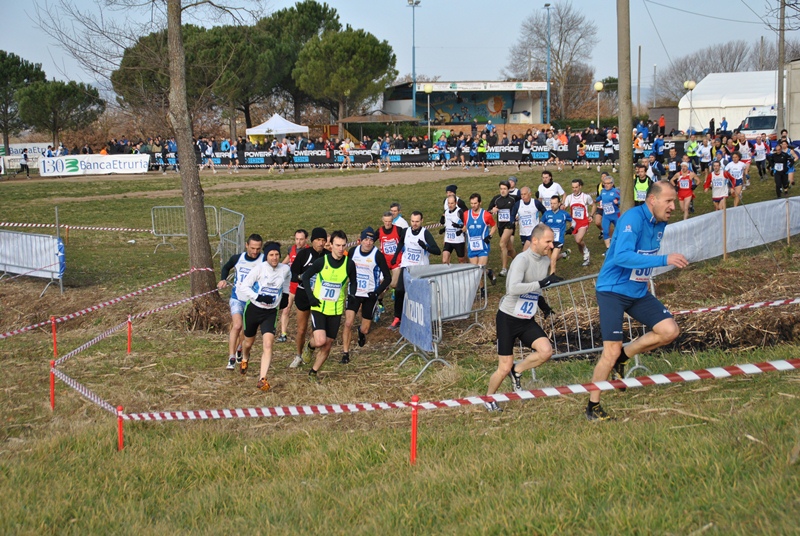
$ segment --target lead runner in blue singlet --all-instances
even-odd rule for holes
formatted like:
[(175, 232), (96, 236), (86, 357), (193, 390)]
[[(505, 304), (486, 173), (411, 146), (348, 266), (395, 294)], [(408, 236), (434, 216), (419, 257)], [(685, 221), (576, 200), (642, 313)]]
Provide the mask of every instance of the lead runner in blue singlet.
[[(596, 292), (600, 315), (603, 352), (595, 367), (591, 382), (606, 381), (613, 370), (620, 378), (624, 377), (625, 364), (630, 356), (650, 351), (673, 342), (679, 336), (679, 327), (666, 307), (647, 290), (652, 268), (670, 265), (679, 268), (687, 267), (689, 263), (682, 254), (657, 255), (666, 224), (675, 208), (676, 191), (670, 183), (656, 182), (649, 187), (644, 204), (630, 209), (620, 218), (603, 265), (597, 279)], [(645, 334), (631, 341), (627, 347), (623, 349), (623, 317), (625, 313), (650, 328)], [(585, 415), (590, 421), (611, 419), (600, 405), (600, 391), (592, 391)]]

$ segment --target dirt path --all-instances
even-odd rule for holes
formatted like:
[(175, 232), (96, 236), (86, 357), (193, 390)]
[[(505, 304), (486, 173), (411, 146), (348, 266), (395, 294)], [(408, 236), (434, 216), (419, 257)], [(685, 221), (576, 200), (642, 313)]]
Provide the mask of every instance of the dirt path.
[[(479, 176), (509, 176), (516, 170), (513, 166), (494, 166), (489, 173), (484, 173), (480, 170), (465, 170), (455, 167), (449, 171), (427, 168), (399, 169), (386, 173), (381, 173), (357, 170), (349, 172), (325, 171), (323, 176), (310, 176), (301, 172), (297, 178), (292, 177), (295, 173), (287, 172), (278, 179), (267, 179), (251, 181), (233, 181), (203, 187), (206, 194), (241, 191), (294, 191), (337, 188), (358, 187), (375, 184), (386, 184), (399, 185), (441, 181), (448, 178), (454, 179)], [(182, 196), (181, 189), (151, 191), (132, 191), (127, 193), (74, 197), (51, 197), (49, 201), (57, 204), (79, 201), (97, 201), (127, 198), (146, 198), (150, 199), (178, 197)], [(21, 179), (10, 182), (58, 182), (85, 183), (115, 181), (123, 181), (135, 184), (138, 180), (156, 180), (165, 176), (152, 172), (146, 175), (126, 175), (60, 178)], [(259, 176), (264, 174), (264, 170), (249, 170), (240, 174), (246, 176)], [(201, 178), (210, 178), (214, 176), (203, 172)], [(175, 174), (171, 173), (166, 176), (171, 180), (175, 178)]]

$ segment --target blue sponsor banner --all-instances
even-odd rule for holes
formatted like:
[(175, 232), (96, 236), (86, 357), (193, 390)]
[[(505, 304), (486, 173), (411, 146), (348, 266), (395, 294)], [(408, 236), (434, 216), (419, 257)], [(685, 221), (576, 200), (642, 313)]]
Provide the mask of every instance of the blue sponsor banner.
[(410, 276), (407, 270), (404, 270), (404, 280), (406, 292), (403, 313), (403, 318), (400, 328), (400, 334), (411, 343), (423, 351), (430, 352), (434, 351), (431, 318), (431, 288), (429, 280), (423, 279), (416, 279)]

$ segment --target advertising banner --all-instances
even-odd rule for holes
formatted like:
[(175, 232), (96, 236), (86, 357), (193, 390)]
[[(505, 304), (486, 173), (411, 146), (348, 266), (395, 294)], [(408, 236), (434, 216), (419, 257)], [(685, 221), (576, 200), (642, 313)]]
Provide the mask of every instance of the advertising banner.
[(415, 279), (405, 270), (404, 279), (406, 291), (403, 313), (403, 320), (400, 326), (400, 334), (413, 345), (426, 352), (434, 351), (431, 317), (432, 310), (431, 305), (431, 287), (429, 281), (422, 279)]
[(131, 155), (73, 155), (51, 158), (43, 157), (38, 160), (40, 176), (69, 176), (147, 173), (151, 156), (147, 154), (133, 154)]

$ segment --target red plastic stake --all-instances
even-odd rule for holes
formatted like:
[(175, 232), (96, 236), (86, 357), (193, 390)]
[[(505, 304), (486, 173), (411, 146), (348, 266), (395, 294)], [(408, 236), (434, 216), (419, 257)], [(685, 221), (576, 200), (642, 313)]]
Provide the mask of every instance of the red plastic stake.
[(122, 416), (123, 414), (123, 406), (118, 406), (117, 409), (118, 433), (118, 451), (122, 451), (124, 447), (123, 424), (124, 421)]
[(127, 326), (127, 354), (131, 354), (132, 325), (131, 318), (131, 317), (132, 316), (128, 315)]
[(54, 375), (55, 360), (50, 360), (50, 402), (51, 410), (54, 410), (55, 404), (55, 373)]
[(51, 316), (51, 326), (53, 342), (53, 350), (54, 358), (56, 359), (58, 358), (57, 345), (57, 334), (56, 321), (55, 316)]
[(418, 409), (417, 405), (419, 401), (419, 397), (416, 394), (411, 397), (412, 410), (411, 429), (411, 436), (410, 459), (412, 465), (416, 465), (417, 449), (417, 433), (418, 413)]

